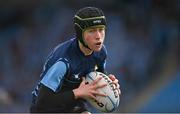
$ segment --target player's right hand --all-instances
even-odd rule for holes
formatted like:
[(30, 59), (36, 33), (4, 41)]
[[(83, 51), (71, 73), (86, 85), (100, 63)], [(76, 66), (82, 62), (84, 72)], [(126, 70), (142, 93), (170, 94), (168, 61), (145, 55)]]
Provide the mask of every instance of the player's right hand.
[(98, 78), (92, 82), (90, 83), (88, 83), (86, 82), (84, 76), (82, 80), (82, 81), (79, 87), (73, 90), (75, 98), (75, 99), (82, 98), (89, 98), (87, 97), (92, 98), (96, 100), (97, 100), (96, 97), (97, 95), (102, 96), (107, 96), (106, 94), (98, 92), (97, 89), (102, 88), (106, 86), (107, 86), (107, 84), (97, 85), (97, 84), (102, 78), (103, 77)]

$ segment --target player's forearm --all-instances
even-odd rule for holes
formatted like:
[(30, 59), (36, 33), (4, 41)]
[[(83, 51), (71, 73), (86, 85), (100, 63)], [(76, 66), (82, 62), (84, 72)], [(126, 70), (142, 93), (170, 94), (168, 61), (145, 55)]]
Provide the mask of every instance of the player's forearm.
[(46, 87), (42, 87), (39, 94), (37, 101), (37, 104), (41, 106), (38, 107), (54, 107), (52, 106), (58, 107), (63, 105), (68, 106), (69, 106), (73, 105), (76, 101), (74, 94), (72, 90), (58, 93), (59, 94), (55, 93)]

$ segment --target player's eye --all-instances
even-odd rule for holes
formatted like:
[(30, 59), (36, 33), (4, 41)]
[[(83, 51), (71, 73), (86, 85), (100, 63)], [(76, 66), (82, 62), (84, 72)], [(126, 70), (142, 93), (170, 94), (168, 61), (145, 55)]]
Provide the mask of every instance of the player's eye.
[(89, 32), (92, 33), (96, 31), (95, 29), (89, 29), (88, 33)]
[(102, 32), (106, 29), (103, 28), (99, 28), (99, 32)]

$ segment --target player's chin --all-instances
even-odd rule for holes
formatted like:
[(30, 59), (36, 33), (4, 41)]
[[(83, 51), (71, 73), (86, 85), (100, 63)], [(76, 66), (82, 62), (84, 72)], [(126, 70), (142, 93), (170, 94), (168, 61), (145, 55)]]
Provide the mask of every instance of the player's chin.
[(95, 50), (93, 51), (97, 52), (101, 50), (103, 48), (101, 47), (97, 47), (93, 49)]
[(101, 50), (102, 49), (102, 45), (95, 45), (93, 48), (93, 50), (97, 52)]

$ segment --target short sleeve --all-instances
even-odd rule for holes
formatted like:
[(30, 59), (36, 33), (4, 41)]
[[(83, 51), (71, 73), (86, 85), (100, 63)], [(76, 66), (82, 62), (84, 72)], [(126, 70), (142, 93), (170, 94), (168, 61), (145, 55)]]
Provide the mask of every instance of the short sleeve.
[(49, 69), (40, 82), (45, 86), (49, 88), (55, 92), (56, 92), (57, 89), (62, 82), (62, 80), (64, 76), (66, 73), (67, 67), (66, 69), (66, 64), (64, 62), (60, 61), (59, 61), (56, 63)]

